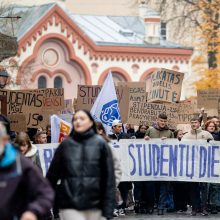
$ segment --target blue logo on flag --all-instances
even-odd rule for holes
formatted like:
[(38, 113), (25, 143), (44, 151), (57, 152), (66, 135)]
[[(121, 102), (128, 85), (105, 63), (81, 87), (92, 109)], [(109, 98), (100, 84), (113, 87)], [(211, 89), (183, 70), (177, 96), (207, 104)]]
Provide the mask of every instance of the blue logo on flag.
[(117, 100), (112, 100), (114, 101), (109, 102), (104, 105), (103, 106), (100, 117), (101, 122), (106, 125), (111, 126), (113, 121), (117, 119), (120, 120), (120, 115), (119, 111), (118, 102)]

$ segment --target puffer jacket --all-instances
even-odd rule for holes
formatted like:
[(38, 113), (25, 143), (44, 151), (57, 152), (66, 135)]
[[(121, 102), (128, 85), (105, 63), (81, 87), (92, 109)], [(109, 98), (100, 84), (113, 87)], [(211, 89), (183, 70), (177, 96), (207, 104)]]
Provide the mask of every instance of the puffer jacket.
[[(113, 213), (115, 201), (114, 202), (115, 196), (115, 180), (112, 155), (111, 151), (106, 141), (99, 135), (95, 133), (92, 128), (83, 134), (74, 133), (60, 144), (56, 151), (48, 171), (47, 176), (48, 179), (56, 191), (56, 203), (59, 209), (94, 210), (100, 209), (104, 217), (111, 218)], [(61, 179), (61, 183), (57, 187), (57, 181)]]
[(148, 130), (146, 132), (145, 136), (149, 136), (151, 138), (160, 138), (164, 137), (169, 138), (174, 138), (174, 135), (172, 131), (168, 129), (170, 128), (166, 127), (162, 129), (157, 126), (153, 127), (148, 128)]
[(49, 184), (39, 171), (33, 164), (30, 160), (26, 159), (24, 156), (19, 154), (16, 148), (14, 148), (10, 143), (5, 146), (4, 152), (0, 159), (0, 220), (9, 220), (20, 219), (21, 216), (25, 211), (29, 211), (33, 213), (37, 216), (39, 220), (43, 219), (45, 214), (47, 214), (52, 206), (54, 195), (53, 191)]
[(201, 126), (200, 128), (199, 128), (195, 130), (190, 129), (192, 130), (191, 131), (187, 133), (183, 136), (182, 140), (193, 139), (199, 139), (208, 140), (212, 140), (214, 139), (212, 135), (212, 133), (211, 135), (208, 131), (202, 130)]

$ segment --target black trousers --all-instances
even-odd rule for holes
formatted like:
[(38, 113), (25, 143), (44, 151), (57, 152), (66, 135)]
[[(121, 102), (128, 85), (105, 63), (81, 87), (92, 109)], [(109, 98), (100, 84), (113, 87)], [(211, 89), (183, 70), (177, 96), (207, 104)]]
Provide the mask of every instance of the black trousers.
[(146, 181), (137, 181), (139, 182), (134, 182), (134, 197), (135, 201), (144, 202), (145, 202), (146, 206), (146, 208), (152, 208), (154, 207), (155, 195), (155, 184), (154, 182)]
[(128, 197), (128, 193), (130, 189), (131, 191), (132, 187), (132, 183), (130, 182), (121, 182), (118, 187), (119, 191), (120, 191), (123, 202), (122, 206), (120, 207), (122, 208), (126, 208), (126, 204)]
[(188, 183), (186, 182), (174, 182), (172, 183), (173, 187), (173, 193), (175, 209), (178, 210), (176, 211), (181, 210), (186, 211), (187, 209), (187, 203), (189, 200), (188, 193), (185, 192), (188, 192)]
[(200, 198), (200, 187), (199, 183), (195, 182), (188, 182), (187, 185), (187, 187), (189, 195), (190, 201), (192, 206), (192, 210), (196, 210), (200, 208), (201, 199)]

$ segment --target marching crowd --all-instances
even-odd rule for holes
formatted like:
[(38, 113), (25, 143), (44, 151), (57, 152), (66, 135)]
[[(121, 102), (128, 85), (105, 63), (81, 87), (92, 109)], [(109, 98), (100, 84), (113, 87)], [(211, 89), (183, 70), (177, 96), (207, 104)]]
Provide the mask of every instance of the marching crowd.
[(109, 145), (112, 140), (128, 139), (132, 138), (149, 140), (155, 138), (165, 139), (170, 138), (177, 138), (178, 140), (201, 139), (208, 141), (215, 140), (220, 141), (220, 121), (218, 117), (209, 117), (204, 124), (202, 117), (195, 117), (190, 120), (191, 130), (185, 133), (181, 130), (174, 131), (168, 128), (167, 123), (168, 119), (165, 113), (160, 114), (152, 126), (140, 125), (137, 131), (131, 126), (124, 127), (120, 120), (115, 120), (112, 124), (112, 134), (108, 136), (102, 124), (95, 121), (89, 112), (85, 110), (78, 110), (73, 117), (73, 129), (67, 138), (60, 144), (55, 153), (45, 179), (43, 175), (36, 144), (51, 143), (51, 129), (48, 124), (45, 132), (41, 127), (36, 131), (21, 132), (16, 134), (10, 130), (10, 123), (7, 118), (1, 115), (0, 122), (0, 220), (30, 220), (58, 218), (62, 220), (99, 220), (103, 218), (110, 219), (122, 215), (129, 211), (142, 214), (152, 214), (156, 211), (158, 215), (164, 215), (165, 211), (182, 213), (191, 207), (191, 215), (195, 216), (198, 212), (205, 216), (212, 214), (217, 214), (219, 210), (220, 184), (191, 182), (146, 181), (134, 182), (120, 182), (122, 173), (118, 156)]

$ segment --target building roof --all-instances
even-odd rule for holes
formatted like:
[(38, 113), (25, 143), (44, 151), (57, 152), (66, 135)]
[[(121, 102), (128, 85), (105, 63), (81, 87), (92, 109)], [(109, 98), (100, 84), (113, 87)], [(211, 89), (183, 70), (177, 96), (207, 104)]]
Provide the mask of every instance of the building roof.
[[(17, 20), (13, 20), (14, 35), (18, 38), (18, 40), (22, 38), (34, 25), (38, 23), (38, 21), (52, 9), (55, 4), (53, 2), (52, 4), (48, 4), (37, 6), (31, 6), (33, 7), (27, 6), (13, 5), (9, 7), (10, 8), (3, 13), (5, 14), (1, 14), (1, 16), (5, 16), (13, 14), (13, 16), (20, 16), (21, 18)], [(1, 32), (9, 35), (13, 35), (12, 27), (10, 22), (6, 21), (6, 19), (0, 19), (0, 22), (2, 27)]]
[[(182, 48), (186, 49), (186, 47), (161, 39), (160, 44), (156, 45), (149, 44), (144, 41), (144, 36), (145, 32), (143, 20), (139, 17), (135, 16), (106, 16), (84, 15), (78, 15), (71, 12), (66, 9), (65, 10), (66, 13), (72, 20), (82, 31), (86, 35), (97, 45), (129, 46), (136, 47), (144, 47), (177, 48)], [(34, 25), (57, 4), (54, 3), (31, 7), (29, 6), (13, 6), (13, 15), (18, 16), (23, 17), (14, 23), (14, 33), (16, 37), (20, 40)], [(2, 32), (8, 34), (8, 30), (11, 30), (6, 25)], [(5, 14), (6, 16), (8, 12), (6, 10)]]
[(70, 16), (73, 21), (82, 29), (85, 34), (89, 37), (98, 45), (130, 46), (143, 47), (157, 47), (178, 48), (182, 48), (182, 46), (162, 39), (160, 41), (160, 45), (155, 45), (148, 43), (144, 41), (145, 30), (143, 21), (140, 17), (134, 16), (105, 16), (83, 15), (79, 15), (71, 14)]

